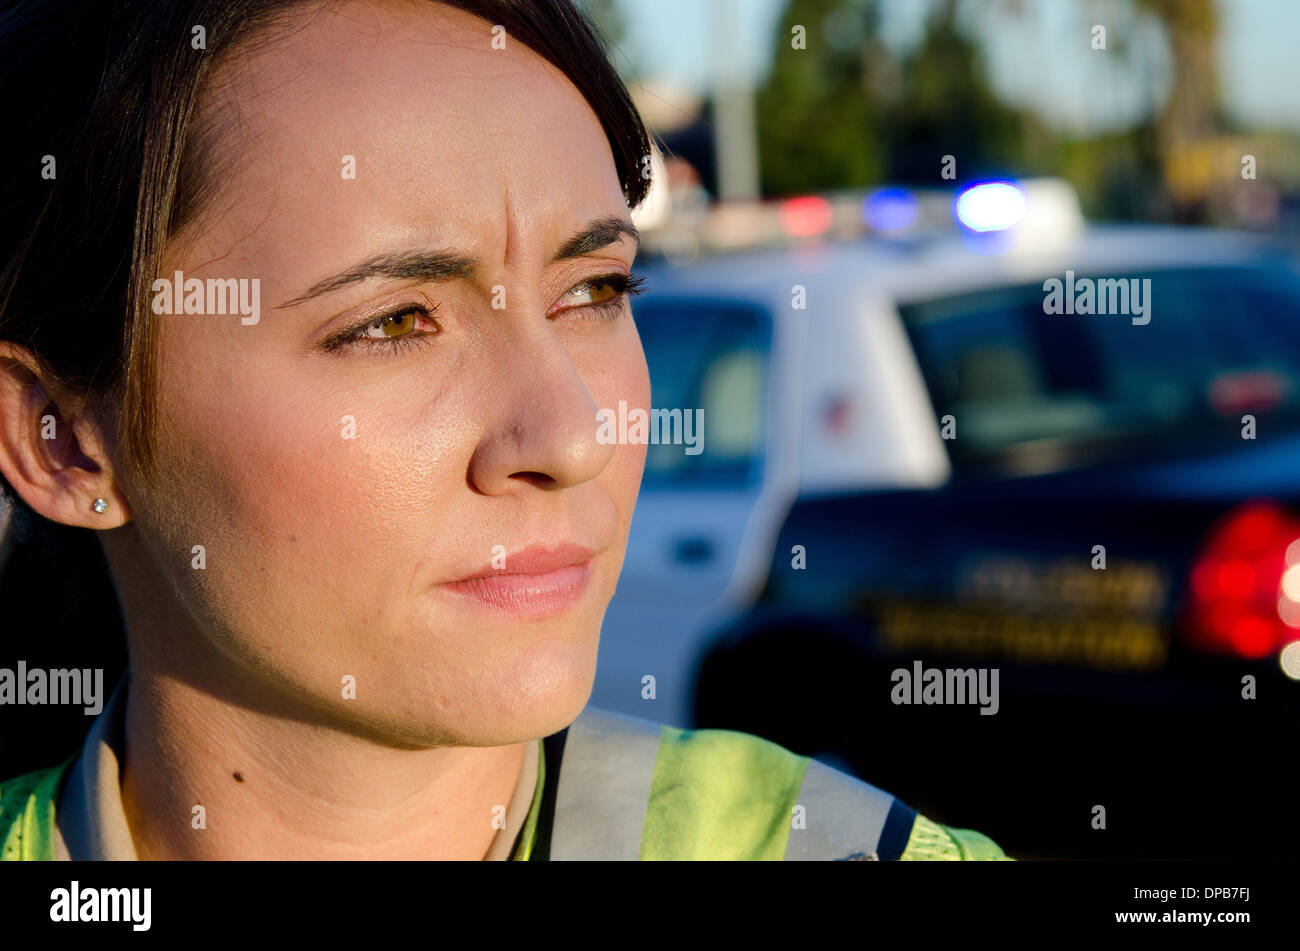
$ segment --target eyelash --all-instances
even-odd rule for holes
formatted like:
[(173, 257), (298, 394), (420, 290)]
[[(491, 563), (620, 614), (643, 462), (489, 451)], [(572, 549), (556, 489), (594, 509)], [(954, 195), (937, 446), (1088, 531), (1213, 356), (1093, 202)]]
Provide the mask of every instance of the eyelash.
[[(429, 343), (438, 333), (410, 333), (388, 338), (367, 338), (359, 335), (372, 324), (390, 318), (401, 317), (413, 312), (423, 313), (426, 318), (432, 319), (438, 307), (418, 304), (404, 304), (399, 307), (368, 318), (359, 324), (342, 332), (322, 345), (327, 352), (337, 352), (358, 347), (394, 355), (407, 352), (409, 348)], [(616, 295), (609, 300), (566, 308), (562, 311), (589, 311), (598, 315), (597, 319), (608, 319), (620, 315), (625, 300), (643, 293), (646, 289), (644, 276), (636, 273), (629, 274), (613, 273), (592, 278), (575, 285), (567, 293), (608, 284), (615, 289)]]
[(644, 276), (635, 272), (629, 275), (616, 273), (592, 278), (572, 287), (568, 293), (591, 288), (602, 285), (611, 285), (615, 290), (615, 296), (608, 300), (584, 305), (576, 305), (561, 312), (573, 310), (594, 312), (601, 320), (617, 316), (621, 313), (624, 301), (643, 293), (646, 289)]

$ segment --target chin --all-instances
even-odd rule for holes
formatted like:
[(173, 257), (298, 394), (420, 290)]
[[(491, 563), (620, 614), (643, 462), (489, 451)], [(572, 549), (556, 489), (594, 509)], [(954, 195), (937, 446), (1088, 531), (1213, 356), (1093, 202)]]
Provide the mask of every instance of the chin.
[(471, 680), (458, 675), (445, 682), (445, 688), (429, 692), (424, 684), (418, 682), (408, 684), (410, 701), (398, 722), (388, 716), (388, 740), (423, 748), (446, 745), (482, 747), (510, 745), (541, 738), (564, 729), (577, 718), (589, 700), (594, 681), (596, 661), (596, 639), (578, 644), (552, 635), (532, 641), (503, 657), (481, 660), (482, 675)]
[(534, 643), (519, 652), (503, 670), (503, 677), (496, 680), (493, 695), (485, 700), (484, 721), (491, 721), (491, 736), (485, 745), (503, 745), (543, 737), (563, 729), (576, 719), (588, 702), (593, 687), (596, 667), (596, 640), (593, 636), (589, 644), (550, 640)]

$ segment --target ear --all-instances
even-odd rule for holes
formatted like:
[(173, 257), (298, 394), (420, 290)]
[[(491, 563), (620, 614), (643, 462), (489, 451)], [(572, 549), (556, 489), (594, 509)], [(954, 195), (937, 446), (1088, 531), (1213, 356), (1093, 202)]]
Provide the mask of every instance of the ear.
[[(9, 341), (0, 341), (0, 473), (34, 511), (53, 521), (72, 526), (102, 529), (118, 528), (130, 519), (128, 503), (118, 488), (109, 454), (109, 435), (84, 401), (63, 389), (47, 373), (30, 351)], [(92, 508), (98, 498), (108, 504), (102, 515)]]

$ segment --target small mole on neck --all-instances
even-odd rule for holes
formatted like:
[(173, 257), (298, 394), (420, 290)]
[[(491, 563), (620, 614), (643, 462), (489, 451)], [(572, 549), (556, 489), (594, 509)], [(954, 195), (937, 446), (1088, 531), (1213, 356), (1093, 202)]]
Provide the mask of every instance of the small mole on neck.
[(240, 772), (237, 771), (233, 773), (234, 780), (243, 784), (244, 780)]

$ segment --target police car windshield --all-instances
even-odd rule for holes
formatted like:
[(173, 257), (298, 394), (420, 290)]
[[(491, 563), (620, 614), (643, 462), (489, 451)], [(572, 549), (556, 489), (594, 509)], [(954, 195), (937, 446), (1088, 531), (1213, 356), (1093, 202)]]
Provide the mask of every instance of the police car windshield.
[(1040, 470), (1199, 446), (1237, 432), (1248, 414), (1272, 433), (1300, 431), (1300, 280), (1284, 267), (1198, 267), (1116, 275), (1058, 274), (1057, 285), (1038, 282), (912, 304), (901, 309), (938, 416), (952, 415), (957, 437), (944, 442), (957, 470), (1007, 466)]

